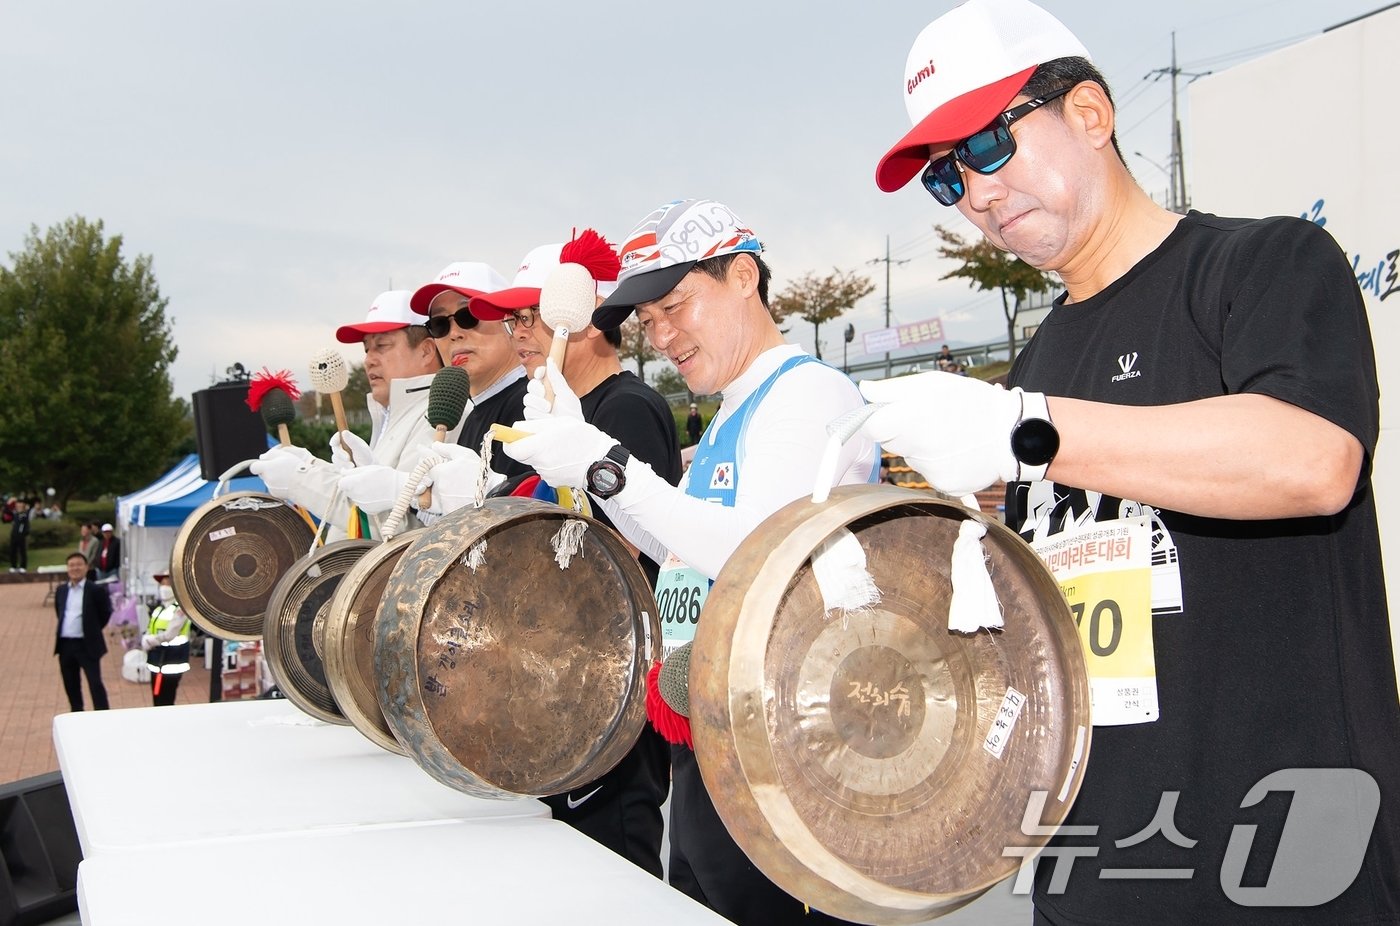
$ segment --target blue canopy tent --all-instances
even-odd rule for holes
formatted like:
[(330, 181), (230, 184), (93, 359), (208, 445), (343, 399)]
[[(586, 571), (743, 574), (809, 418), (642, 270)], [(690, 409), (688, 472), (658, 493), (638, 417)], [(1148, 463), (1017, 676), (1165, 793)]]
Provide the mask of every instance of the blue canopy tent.
[[(217, 483), (202, 478), (197, 455), (191, 454), (143, 490), (117, 498), (117, 532), (123, 539), (122, 581), (129, 597), (154, 596), (156, 586), (151, 577), (154, 573), (168, 571), (175, 541), (180, 528), (193, 512), (213, 497)], [(267, 488), (259, 477), (246, 476), (230, 480), (223, 492), (248, 491), (266, 492)]]

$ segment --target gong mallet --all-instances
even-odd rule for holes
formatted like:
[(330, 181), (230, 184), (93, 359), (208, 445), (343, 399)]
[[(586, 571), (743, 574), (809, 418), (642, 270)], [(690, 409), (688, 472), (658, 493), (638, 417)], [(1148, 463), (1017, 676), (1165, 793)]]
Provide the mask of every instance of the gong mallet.
[[(435, 372), (430, 385), (426, 417), (429, 423), (435, 427), (434, 443), (444, 443), (448, 430), (460, 422), (470, 399), (470, 382), (468, 373), (460, 367), (446, 366)], [(418, 506), (421, 511), (431, 505), (431, 486), (419, 495)]]
[[(312, 389), (320, 395), (329, 395), (338, 435), (344, 433), (348, 428), (341, 392), (348, 386), (349, 370), (343, 355), (332, 347), (315, 354), (310, 362), (309, 375)], [(340, 440), (342, 449), (354, 459), (342, 436)]]
[(272, 371), (265, 367), (252, 376), (246, 403), (251, 410), (259, 413), (268, 428), (276, 427), (281, 445), (289, 447), (291, 443), (287, 425), (296, 419), (296, 413), (293, 402), (301, 396), (289, 370)]
[[(539, 318), (554, 331), (549, 357), (562, 373), (569, 334), (588, 327), (597, 304), (597, 284), (599, 280), (616, 280), (620, 269), (620, 262), (612, 246), (593, 229), (586, 229), (561, 247), (559, 265), (550, 272), (541, 288), (539, 308)], [(555, 396), (547, 375), (543, 381), (546, 400), (552, 404)]]

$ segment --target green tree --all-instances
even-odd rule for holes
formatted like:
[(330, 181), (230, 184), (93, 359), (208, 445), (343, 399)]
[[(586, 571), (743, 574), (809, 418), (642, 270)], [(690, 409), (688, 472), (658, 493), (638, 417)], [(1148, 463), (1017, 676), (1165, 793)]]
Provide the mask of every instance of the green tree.
[(121, 254), (122, 236), (105, 237), (102, 223), (74, 216), (42, 233), (33, 225), (21, 252), (10, 254), (13, 267), (0, 267), (0, 436), (0, 483), (18, 486), (53, 486), (63, 508), (77, 490), (88, 496), (131, 491), (162, 472), (188, 428), (185, 404), (172, 397), (168, 368), (177, 353), (149, 255), (127, 262)]
[(632, 315), (622, 324), (622, 343), (619, 349), (619, 355), (622, 360), (635, 362), (637, 376), (645, 381), (645, 367), (647, 363), (661, 359), (659, 355), (649, 342), (639, 321)]
[(984, 237), (971, 245), (958, 234), (936, 224), (935, 231), (945, 243), (938, 250), (941, 256), (961, 261), (961, 266), (943, 275), (940, 279), (964, 278), (969, 280), (969, 285), (983, 291), (997, 290), (1000, 294), (1007, 327), (1009, 358), (1014, 360), (1017, 352), (1015, 320), (1025, 299), (1031, 294), (1045, 291), (1053, 285), (1053, 277), (1035, 268), (1008, 252), (1002, 251)]
[(673, 367), (668, 366), (656, 375), (654, 379), (654, 388), (664, 396), (669, 396), (682, 393), (690, 397), (690, 401), (694, 401), (694, 396), (690, 392), (684, 379), (678, 371)]
[(349, 374), (346, 388), (343, 393), (347, 414), (354, 408), (364, 409), (364, 397), (370, 393), (370, 387), (363, 361), (358, 363), (349, 362)]
[(836, 319), (853, 307), (856, 302), (873, 291), (874, 285), (870, 279), (852, 272), (844, 272), (834, 268), (832, 273), (824, 277), (809, 273), (791, 283), (769, 303), (774, 319), (780, 322), (790, 317), (796, 317), (813, 324), (817, 359), (821, 358), (820, 324)]

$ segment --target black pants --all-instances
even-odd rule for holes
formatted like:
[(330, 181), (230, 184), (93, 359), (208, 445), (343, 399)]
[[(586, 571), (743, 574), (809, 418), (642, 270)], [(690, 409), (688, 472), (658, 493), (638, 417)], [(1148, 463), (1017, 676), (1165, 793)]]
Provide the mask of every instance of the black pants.
[[(174, 704), (180, 681), (184, 673), (177, 673), (163, 674), (153, 672), (151, 676), (151, 687), (154, 706), (169, 706)], [(156, 689), (159, 682), (159, 690)]]
[(670, 764), (669, 747), (648, 724), (636, 743), (618, 765), (601, 778), (563, 794), (543, 798), (555, 819), (564, 822), (658, 878), (663, 874), (660, 853), (663, 831), (661, 807), (669, 787)]
[(59, 665), (64, 687), (72, 711), (84, 710), (80, 673), (86, 675), (95, 710), (105, 710), (109, 708), (108, 698), (101, 676), (101, 657), (88, 653), (84, 639), (62, 638), (59, 642)]
[(27, 535), (21, 535), (17, 536), (11, 535), (10, 548), (11, 567), (16, 569), (21, 568), (27, 569)]
[(813, 909), (809, 911), (804, 904), (767, 879), (742, 852), (723, 825), (704, 786), (693, 750), (683, 746), (672, 746), (672, 780), (670, 883), (675, 887), (740, 926), (826, 926), (845, 922)]

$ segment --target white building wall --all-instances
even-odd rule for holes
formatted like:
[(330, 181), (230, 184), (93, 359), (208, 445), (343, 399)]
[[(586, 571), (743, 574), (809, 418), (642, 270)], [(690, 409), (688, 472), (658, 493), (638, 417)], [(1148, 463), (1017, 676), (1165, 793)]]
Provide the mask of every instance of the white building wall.
[(1192, 207), (1218, 215), (1253, 216), (1292, 214), (1322, 220), (1352, 261), (1365, 296), (1377, 356), (1381, 394), (1381, 432), (1373, 473), (1387, 576), (1393, 640), (1400, 639), (1400, 472), (1400, 244), (1400, 7), (1392, 7), (1269, 55), (1194, 82), (1188, 87), (1190, 120), (1185, 164)]

